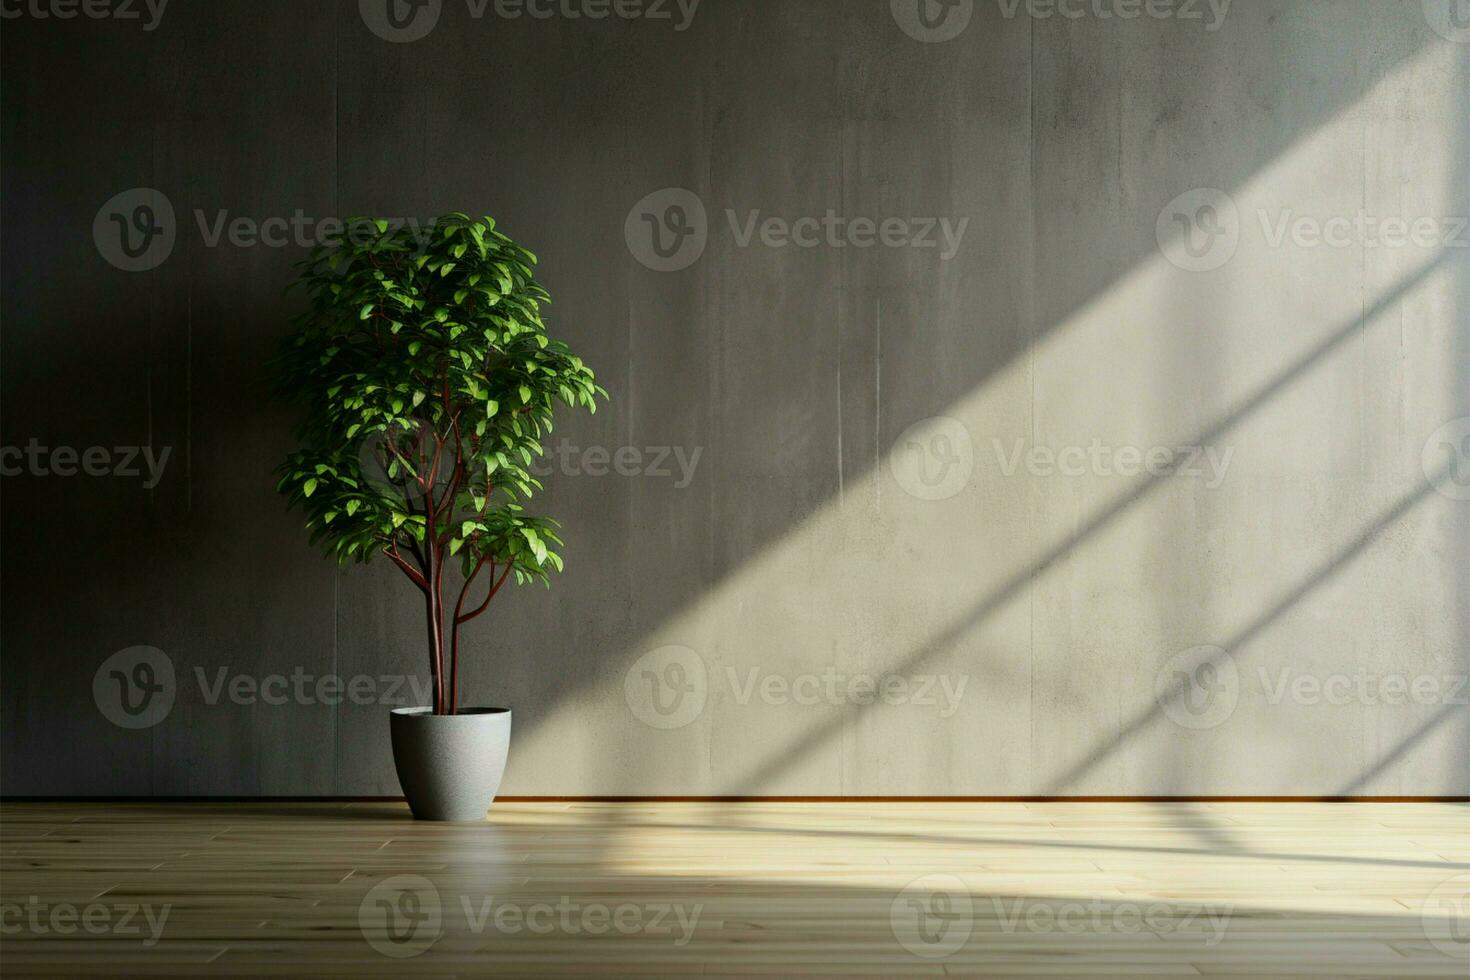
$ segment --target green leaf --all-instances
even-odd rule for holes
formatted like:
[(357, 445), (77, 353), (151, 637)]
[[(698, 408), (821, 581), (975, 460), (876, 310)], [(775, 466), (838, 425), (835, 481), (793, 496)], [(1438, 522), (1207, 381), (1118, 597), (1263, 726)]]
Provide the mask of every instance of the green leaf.
[[(545, 578), (561, 561), (546, 549), (553, 539), (541, 521), (521, 517), (521, 503), (542, 488), (528, 471), (553, 423), (553, 403), (589, 408), (596, 391), (591, 374), (564, 344), (550, 337), (540, 310), (550, 297), (533, 276), (536, 256), (493, 227), (495, 223), (455, 213), (440, 217), (427, 241), (402, 221), (363, 217), (344, 219), (351, 225), (376, 228), (375, 235), (339, 235), (309, 252), (296, 281), (307, 300), (304, 311), (294, 317), (277, 363), (280, 389), (304, 408), (295, 428), (301, 442), (278, 472), (278, 490), (303, 509), (312, 540), (337, 562), (372, 560), (391, 541), (406, 534), (419, 542), (439, 534), (463, 561), (480, 557), (476, 539), (502, 558), (518, 553), (527, 565), (516, 572), (521, 579)], [(453, 506), (477, 508), (467, 535), (459, 514), (451, 524), (412, 514), (418, 502), (412, 470), (434, 446), (425, 442), (431, 426), (436, 439), (450, 432), (456, 418), (468, 475)], [(369, 445), (379, 458), (374, 462), (361, 444), (366, 437), (394, 439), (413, 465)], [(397, 430), (407, 415), (426, 427), (422, 436)]]

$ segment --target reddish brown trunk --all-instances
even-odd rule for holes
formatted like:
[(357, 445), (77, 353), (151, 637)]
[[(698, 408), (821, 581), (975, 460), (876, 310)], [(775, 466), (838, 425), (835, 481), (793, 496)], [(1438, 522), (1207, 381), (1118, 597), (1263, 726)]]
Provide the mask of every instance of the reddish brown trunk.
[(442, 619), (436, 598), (437, 582), (431, 583), (431, 587), (426, 596), (426, 615), (433, 687), (433, 710), (435, 714), (444, 714), (442, 673), (443, 655), (443, 638)]

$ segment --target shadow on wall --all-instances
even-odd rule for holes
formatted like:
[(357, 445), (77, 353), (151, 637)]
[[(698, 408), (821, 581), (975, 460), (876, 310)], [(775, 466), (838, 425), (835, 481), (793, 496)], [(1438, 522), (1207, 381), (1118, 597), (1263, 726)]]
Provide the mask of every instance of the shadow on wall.
[[(1157, 201), (1146, 208), (1137, 200), (1093, 195), (1082, 201), (1066, 193), (1079, 185), (1066, 179), (1048, 186), (1048, 150), (1075, 135), (1059, 124), (1055, 130), (1047, 129), (1049, 98), (1067, 99), (1074, 94), (1065, 78), (1057, 83), (1059, 94), (1044, 90), (1033, 94), (1042, 107), (1037, 116), (1038, 131), (1032, 134), (1038, 160), (1034, 174), (1032, 261), (1038, 263), (1026, 272), (1027, 283), (1046, 282), (1046, 289), (1037, 289), (1033, 303), (1040, 325), (1027, 331), (1026, 346), (998, 354), (992, 350), (980, 362), (986, 369), (966, 379), (978, 391), (995, 384), (1013, 359), (1026, 359), (1029, 350), (1044, 349), (1051, 329), (1078, 315), (1096, 296), (1078, 288), (1100, 264), (1108, 265), (1108, 281), (1127, 278), (1136, 266), (1159, 263), (1152, 224), (1136, 238), (1125, 234), (1122, 248), (1109, 249), (1099, 258), (1095, 244), (1102, 239), (1118, 245), (1117, 236), (1096, 233), (1102, 229), (1123, 227), (1140, 213), (1155, 214)], [(905, 317), (926, 300), (925, 290), (889, 277), (895, 272), (912, 274), (914, 269), (898, 269), (873, 262), (872, 276), (854, 275), (851, 256), (843, 256), (841, 307), (849, 311), (847, 319), (840, 320), (826, 350), (836, 350), (835, 386), (861, 372), (844, 373), (851, 362), (843, 357), (843, 350), (877, 348), (862, 335), (879, 327), (876, 322), (864, 322), (868, 308), (887, 325), (880, 351), (885, 372), (883, 398), (889, 398), (889, 384), (903, 386), (903, 367), (894, 367), (891, 344), (913, 344), (918, 337), (934, 340), (923, 332), (905, 332), (893, 323), (943, 321), (973, 311), (978, 322), (987, 322), (979, 288), (973, 293), (941, 276), (934, 290), (949, 307), (934, 317)], [(1369, 326), (1397, 312), (1414, 291), (1428, 283), (1457, 252), (1442, 249), (1384, 289), (1372, 288), (1367, 306), (1336, 328), (1327, 329), (1301, 353), (1291, 352), (1284, 367), (1239, 397), (1227, 401), (1228, 409), (1213, 422), (1202, 423), (1188, 444), (1210, 445), (1268, 407), (1305, 374), (1342, 350)], [(1134, 490), (1098, 509), (1093, 515), (1077, 521), (1077, 528), (1061, 543), (1042, 549), (1042, 556), (1010, 576), (943, 631), (925, 641), (913, 654), (882, 663), (883, 670), (904, 675), (926, 665), (932, 656), (971, 636), (987, 618), (1026, 593), (1036, 578), (1076, 555), (1079, 548), (1167, 481), (1166, 477), (1143, 480)], [(1231, 151), (1208, 163), (1213, 170), (1206, 180), (1196, 169), (1182, 182), (1173, 171), (1190, 169), (1166, 154), (1128, 161), (1144, 173), (1127, 173), (1126, 187), (1176, 187), (1188, 183), (1214, 183), (1222, 187), (1243, 188), (1261, 172), (1271, 170), (1293, 144), (1281, 138), (1276, 105), (1258, 119), (1272, 136), (1266, 148), (1248, 135), (1232, 145)], [(735, 795), (790, 790), (791, 783), (780, 784), (780, 777), (799, 767), (840, 736), (852, 734), (854, 720), (866, 711), (849, 703), (794, 738), (777, 737), (775, 749), (756, 752), (769, 760), (752, 768), (740, 760), (738, 776), (718, 779), (716, 792)], [(1362, 534), (1347, 537), (1340, 554), (1306, 573), (1300, 585), (1288, 584), (1280, 601), (1274, 601), (1258, 619), (1247, 618), (1248, 627), (1236, 627), (1230, 647), (1249, 642), (1350, 561), (1430, 491), (1424, 486), (1407, 494), (1378, 516), (1370, 517)], [(1344, 59), (1328, 59), (1346, 73), (1332, 85), (1310, 90), (1315, 97), (1326, 97), (1331, 105), (1317, 115), (1302, 112), (1299, 105), (1286, 115), (1295, 118), (1310, 115), (1313, 124), (1292, 130), (1291, 139), (1305, 139), (1333, 113), (1340, 113), (1336, 124), (1357, 125), (1357, 107), (1343, 104), (1350, 99), (1367, 100), (1368, 93), (1397, 67), (1393, 58), (1376, 52), (1366, 74), (1348, 70)], [(1046, 792), (1073, 792), (1097, 762), (1110, 755), (1159, 714), (1157, 708), (1135, 720), (1120, 719), (1117, 741), (1101, 745), (1079, 762), (1071, 759), (1048, 783)], [(672, 639), (695, 618), (689, 610), (707, 606), (710, 593), (718, 593), (738, 571), (735, 566), (719, 566), (719, 578), (689, 600), (685, 609), (649, 627), (646, 637), (631, 649), (636, 654), (658, 644), (661, 636)], [(837, 451), (814, 454), (832, 459), (875, 458), (881, 462), (887, 450), (876, 427), (839, 427)], [(591, 671), (566, 670), (555, 697), (569, 699), (577, 710), (587, 705), (579, 690), (610, 690), (621, 678), (616, 672), (603, 669)], [(948, 364), (934, 365), (909, 377), (929, 384), (923, 401), (930, 413), (962, 391), (946, 387), (955, 374)], [(791, 527), (789, 539), (773, 546), (769, 535), (759, 536), (766, 548), (756, 551), (821, 547), (820, 539), (804, 533), (800, 525)], [(850, 463), (842, 463), (829, 510), (841, 507), (840, 498), (857, 496), (862, 483), (851, 478)], [(774, 277), (763, 281), (762, 301), (782, 302), (782, 284)], [(1208, 342), (1179, 344), (1186, 355), (1198, 358), (1214, 356)], [(614, 753), (603, 764), (614, 767), (630, 745), (614, 740), (599, 743)], [(714, 299), (703, 308), (712, 316), (720, 317), (719, 304), (734, 297), (716, 286)], [(1219, 327), (1225, 314), (1212, 318), (1208, 313), (1194, 316), (1200, 328)], [(927, 355), (945, 359), (944, 340), (966, 343), (958, 337), (941, 337)], [(1199, 83), (1201, 91), (1223, 85), (1223, 81), (1206, 71)], [(1038, 37), (1055, 43), (1068, 35), (1038, 28)], [(1281, 92), (1291, 92), (1287, 98), (1304, 98), (1303, 89), (1282, 81)], [(848, 419), (861, 413), (844, 409), (840, 394), (835, 402), (840, 418)], [(679, 597), (680, 589), (660, 589), (659, 601)], [(691, 752), (702, 752), (708, 747), (691, 738), (685, 743)], [(1294, 47), (1289, 42), (1271, 50), (1275, 57)], [(1057, 274), (1062, 268), (1083, 270), (1079, 277)], [(657, 605), (640, 601), (637, 612), (646, 614)], [(874, 484), (885, 479), (886, 474), (870, 473), (865, 478)], [(556, 716), (539, 704), (538, 720)], [(975, 664), (975, 672), (995, 672), (989, 665)], [(887, 600), (887, 583), (883, 583), (875, 594)], [(967, 366), (977, 362), (961, 356), (954, 359)], [(1372, 30), (1384, 29), (1384, 21), (1375, 21)], [(859, 186), (851, 193), (860, 198), (865, 190)], [(1065, 108), (1074, 112), (1079, 107), (1068, 102)], [(858, 451), (841, 452), (856, 443)], [(737, 506), (735, 511), (743, 518), (747, 514)], [(1159, 602), (1164, 603), (1168, 593), (1160, 593)], [(1050, 79), (1036, 83), (1045, 89)], [(1128, 120), (1116, 124), (1126, 130)], [(1076, 44), (1075, 32), (1067, 40)], [(1176, 423), (1166, 427), (1177, 432)]]
[[(86, 217), (118, 187), (169, 183), (179, 208), (427, 214), (491, 200), (503, 225), (539, 244), (562, 334), (596, 366), (617, 398), (612, 411), (565, 430), (578, 445), (703, 447), (703, 464), (686, 488), (650, 480), (549, 479), (543, 510), (565, 517), (572, 534), (568, 576), (549, 597), (522, 594), (493, 611), (467, 685), (515, 701), (522, 745), (554, 744), (553, 730), (593, 732), (569, 769), (529, 753), (507, 792), (567, 791), (560, 774), (653, 786), (669, 755), (697, 757), (708, 743), (648, 744), (621, 704), (624, 667), (671, 631), (714, 632), (696, 613), (770, 555), (811, 547), (810, 527), (835, 511), (876, 530), (856, 543), (893, 562), (947, 529), (896, 527), (881, 471), (902, 430), (971, 397), (994, 397), (997, 430), (1031, 434), (1045, 419), (1032, 385), (1046, 351), (1118, 285), (1159, 263), (1157, 217), (1174, 197), (1199, 186), (1240, 190), (1433, 44), (1415, 3), (1251, 4), (1203, 41), (1196, 25), (1009, 20), (983, 3), (966, 33), (948, 44), (908, 43), (879, 5), (834, 4), (820, 15), (777, 1), (701, 8), (699, 23), (678, 37), (623, 25), (476, 23), (450, 4), (439, 29), (418, 43), (387, 45), (363, 30), (353, 4), (304, 14), (285, 2), (181, 8), (154, 44), (81, 25), (66, 36), (33, 22), (6, 25), (5, 311), (8, 353), (40, 366), (32, 377), (7, 372), (6, 446), (38, 433), (70, 441), (116, 409), (138, 442), (172, 434), (181, 481), (139, 498), (111, 485), (6, 480), (5, 687), (7, 792), (395, 792), (381, 711), (227, 711), (183, 698), (169, 727), (124, 736), (76, 707), (105, 653), (138, 642), (156, 643), (186, 670), (369, 673), (421, 670), (415, 605), (391, 572), (333, 574), (267, 490), (286, 427), (250, 371), (271, 352), (288, 310), (275, 296), (290, 255), (207, 250), (183, 233), (174, 261), (141, 279), (111, 276), (89, 290), (45, 269), (92, 269), (91, 243), (46, 243), (44, 267), (19, 246), (64, 213)], [(874, 581), (868, 605), (916, 620), (878, 669), (909, 671), (954, 648), (1160, 490), (1153, 477), (1095, 507), (1047, 495), (1008, 501), (1047, 519), (991, 528), (988, 511), (957, 512), (952, 539), (977, 557), (973, 579)], [(1376, 291), (1364, 309), (1237, 396), (1222, 361), (1197, 377), (1226, 408), (1191, 421), (1155, 405), (1166, 429), (1208, 443), (1262, 412), (1301, 376), (1395, 309), (1446, 260), (1444, 255)], [(953, 260), (915, 251), (742, 246), (749, 217), (817, 215), (972, 217)], [(628, 208), (645, 193), (676, 184), (693, 188), (709, 213), (706, 254), (686, 271), (662, 276), (634, 262), (621, 235)], [(762, 792), (857, 723), (851, 709), (720, 752), (699, 785), (730, 794)], [(64, 133), (38, 134), (27, 114), (70, 118), (105, 91), (129, 107), (137, 130), (85, 134), (123, 148), (104, 169), (47, 174), (52, 159), (78, 157)], [(1226, 312), (1205, 311), (1173, 339), (1176, 358), (1209, 362)], [(95, 557), (80, 582), (34, 514), (57, 505), (72, 517), (64, 533)], [(974, 662), (1029, 699), (1023, 648), (996, 644), (997, 664)], [(1241, 636), (1252, 637), (1339, 566), (1310, 571)], [(60, 398), (65, 369), (83, 362), (101, 403), (79, 408)], [(1112, 750), (1105, 742), (1080, 761), (1037, 769), (1062, 793)], [(1416, 499), (1409, 496), (1339, 545), (1345, 563)], [(1188, 604), (1174, 582), (1151, 594), (1164, 621)], [(60, 79), (59, 45), (91, 55), (80, 77)], [(996, 570), (991, 535), (1035, 558)], [(240, 80), (259, 73), (265, 51), (264, 97), (241, 101)], [(242, 132), (264, 141), (248, 165), (238, 159)], [(45, 175), (57, 187), (46, 200), (21, 192)], [(67, 716), (72, 738), (52, 738), (45, 719)], [(78, 344), (75, 324), (113, 324)], [(48, 663), (54, 647), (98, 653)], [(114, 756), (93, 760), (83, 746), (115, 745)], [(66, 595), (76, 611), (56, 618), (54, 597)], [(741, 643), (740, 621), (713, 642)], [(1120, 742), (1151, 721), (1120, 724)], [(1076, 514), (1071, 534), (1048, 534)]]

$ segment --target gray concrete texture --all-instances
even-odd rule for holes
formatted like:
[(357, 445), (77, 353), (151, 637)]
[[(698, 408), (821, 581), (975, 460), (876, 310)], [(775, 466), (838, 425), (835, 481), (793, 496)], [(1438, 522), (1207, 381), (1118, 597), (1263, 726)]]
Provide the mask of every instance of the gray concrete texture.
[(467, 701), (513, 707), (518, 721), (502, 795), (1470, 794), (1470, 499), (1470, 140), (1470, 36), (1449, 0), (1034, 4), (867, 0), (534, 5), (442, 1), (388, 21), (385, 1), (215, 0), (167, 6), (157, 21), (53, 17), (33, 4), (3, 25), (3, 446), (71, 447), (77, 455), (7, 452), (3, 493), (3, 790), (10, 794), (396, 794), (387, 720), (427, 671), (418, 598), (388, 563), (338, 570), (312, 550), (270, 475), (291, 444), (288, 410), (270, 400), (265, 366), (295, 305), (281, 293), (319, 220), (344, 213), (424, 218), (455, 209), (489, 213), (541, 255), (554, 329), (598, 370), (612, 404), (557, 429), (541, 511), (566, 522), (568, 569), (552, 588), (506, 591), (468, 636)]

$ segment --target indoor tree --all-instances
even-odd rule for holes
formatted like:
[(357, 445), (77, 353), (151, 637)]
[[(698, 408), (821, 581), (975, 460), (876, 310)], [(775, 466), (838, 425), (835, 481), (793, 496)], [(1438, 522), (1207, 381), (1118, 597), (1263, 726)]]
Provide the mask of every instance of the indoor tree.
[[(435, 715), (457, 714), (461, 626), (483, 614), (506, 581), (544, 581), (562, 567), (556, 521), (526, 515), (522, 505), (541, 485), (528, 470), (552, 424), (554, 402), (595, 411), (595, 398), (607, 395), (583, 361), (547, 333), (540, 309), (550, 298), (534, 277), (535, 256), (496, 229), (494, 220), (455, 213), (426, 228), (358, 218), (303, 260), (298, 281), (308, 300), (277, 360), (277, 378), (284, 392), (305, 405), (297, 430), (301, 446), (282, 465), (278, 489), (302, 508), (313, 539), (342, 564), (386, 556), (423, 595)], [(446, 571), (458, 563), (460, 575), (446, 594)]]

